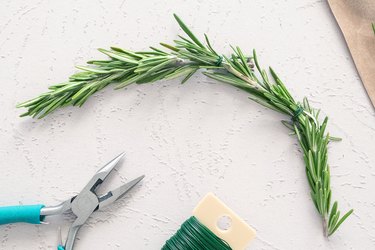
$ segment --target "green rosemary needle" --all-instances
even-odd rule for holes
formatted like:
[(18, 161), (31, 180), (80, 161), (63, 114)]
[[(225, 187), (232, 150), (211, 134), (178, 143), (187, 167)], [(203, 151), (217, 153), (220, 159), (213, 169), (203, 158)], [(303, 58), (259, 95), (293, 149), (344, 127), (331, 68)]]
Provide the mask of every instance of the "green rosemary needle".
[(174, 41), (174, 45), (160, 43), (167, 51), (152, 47), (147, 51), (136, 52), (114, 47), (98, 50), (108, 56), (109, 60), (97, 60), (89, 61), (87, 66), (77, 66), (81, 71), (71, 76), (68, 81), (60, 84), (52, 85), (47, 92), (31, 100), (22, 103), (17, 106), (27, 108), (27, 112), (21, 115), (42, 118), (57, 109), (69, 105), (82, 106), (88, 98), (110, 84), (114, 85), (116, 89), (122, 88), (134, 83), (149, 83), (164, 79), (170, 79), (183, 76), (182, 83), (186, 82), (192, 75), (200, 69), (206, 70), (202, 73), (211, 78), (239, 88), (248, 93), (250, 99), (264, 106), (286, 115), (291, 119), (282, 121), (297, 137), (303, 153), (307, 177), (311, 190), (311, 197), (316, 208), (322, 219), (325, 236), (331, 236), (354, 210), (349, 211), (340, 217), (337, 201), (331, 204), (330, 169), (329, 171), (327, 146), (330, 141), (338, 139), (329, 136), (325, 130), (329, 118), (324, 118), (322, 123), (319, 122), (319, 110), (313, 109), (306, 98), (300, 103), (295, 101), (291, 94), (272, 68), (270, 68), (270, 75), (260, 66), (254, 49), (252, 57), (246, 57), (239, 47), (232, 47), (233, 51), (230, 56), (221, 55), (213, 49), (207, 35), (205, 35), (205, 43), (201, 42), (189, 29), (178, 16), (174, 15), (178, 23), (187, 36)]

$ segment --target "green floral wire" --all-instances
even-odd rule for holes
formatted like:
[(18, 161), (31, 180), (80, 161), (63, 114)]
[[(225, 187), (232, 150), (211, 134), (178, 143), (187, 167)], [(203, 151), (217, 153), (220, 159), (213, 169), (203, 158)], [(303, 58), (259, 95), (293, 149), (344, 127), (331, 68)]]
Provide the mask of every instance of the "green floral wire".
[(291, 119), (293, 122), (297, 122), (299, 117), (304, 111), (302, 106), (298, 106), (298, 107), (294, 113)]
[(217, 66), (221, 66), (222, 63), (224, 58), (223, 56), (219, 56), (217, 62), (214, 64)]
[(162, 250), (231, 250), (232, 248), (223, 240), (217, 236), (209, 229), (204, 225), (198, 221), (196, 217), (192, 216), (182, 224), (180, 228), (165, 244), (162, 248)]

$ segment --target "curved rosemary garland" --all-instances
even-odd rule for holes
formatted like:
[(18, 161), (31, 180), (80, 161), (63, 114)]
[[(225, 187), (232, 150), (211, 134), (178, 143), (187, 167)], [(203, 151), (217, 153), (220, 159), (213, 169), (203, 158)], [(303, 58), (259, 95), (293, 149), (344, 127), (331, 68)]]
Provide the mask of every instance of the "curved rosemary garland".
[(87, 62), (89, 66), (77, 66), (81, 71), (71, 76), (68, 81), (60, 84), (52, 85), (47, 92), (35, 98), (20, 104), (16, 107), (23, 107), (29, 110), (20, 116), (30, 116), (40, 118), (44, 117), (56, 109), (69, 105), (82, 106), (88, 98), (110, 84), (114, 84), (116, 90), (134, 83), (149, 83), (164, 79), (169, 79), (184, 76), (182, 83), (186, 82), (198, 69), (206, 69), (203, 73), (208, 77), (236, 87), (248, 93), (253, 101), (283, 114), (291, 118), (289, 121), (281, 121), (297, 137), (303, 153), (307, 177), (311, 190), (311, 198), (322, 219), (325, 236), (332, 235), (354, 210), (347, 211), (341, 218), (336, 200), (331, 206), (330, 170), (327, 162), (328, 158), (327, 146), (330, 141), (338, 139), (329, 136), (325, 131), (327, 125), (328, 117), (324, 118), (322, 123), (319, 122), (319, 110), (311, 108), (306, 97), (301, 104), (295, 100), (272, 68), (270, 68), (270, 76), (260, 66), (254, 49), (252, 57), (245, 57), (239, 47), (232, 47), (233, 52), (229, 57), (217, 53), (212, 47), (206, 34), (204, 44), (194, 35), (178, 16), (174, 15), (178, 23), (189, 38), (179, 36), (179, 40), (174, 41), (175, 45), (160, 43), (168, 52), (152, 47), (150, 51), (144, 51), (136, 52), (114, 47), (108, 50), (104, 49), (98, 50), (108, 56), (109, 60), (94, 60)]

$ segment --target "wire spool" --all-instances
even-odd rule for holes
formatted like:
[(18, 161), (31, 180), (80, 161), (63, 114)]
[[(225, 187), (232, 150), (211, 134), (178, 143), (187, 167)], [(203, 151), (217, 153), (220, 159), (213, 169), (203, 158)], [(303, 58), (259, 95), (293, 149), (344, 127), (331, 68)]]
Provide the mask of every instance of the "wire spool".
[(217, 236), (210, 230), (206, 226), (199, 222), (195, 216), (192, 216), (182, 224), (180, 229), (168, 240), (162, 248), (162, 250), (200, 250), (204, 249), (211, 250), (230, 250), (232, 249), (229, 244)]
[[(228, 207), (215, 196), (211, 192), (202, 199), (193, 211), (193, 215), (181, 225), (180, 229), (168, 240), (162, 248), (162, 250), (243, 250), (255, 236), (255, 230), (252, 228)], [(221, 219), (227, 219), (231, 222), (227, 223)], [(223, 221), (226, 226), (221, 225)]]

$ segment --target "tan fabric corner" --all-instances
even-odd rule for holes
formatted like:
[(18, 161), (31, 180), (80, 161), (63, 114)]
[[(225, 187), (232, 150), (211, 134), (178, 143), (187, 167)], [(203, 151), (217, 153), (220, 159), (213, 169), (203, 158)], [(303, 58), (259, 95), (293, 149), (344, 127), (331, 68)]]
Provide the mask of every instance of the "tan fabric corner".
[(362, 81), (371, 100), (374, 107), (375, 107), (375, 35), (370, 24), (375, 23), (375, 0), (328, 0), (330, 7), (342, 31)]

